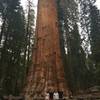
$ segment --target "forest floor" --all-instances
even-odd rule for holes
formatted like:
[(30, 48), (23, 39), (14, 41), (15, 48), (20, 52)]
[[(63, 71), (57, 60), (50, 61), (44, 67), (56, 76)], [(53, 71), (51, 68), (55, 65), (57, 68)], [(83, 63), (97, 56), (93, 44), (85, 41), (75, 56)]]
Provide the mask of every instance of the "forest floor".
[(80, 94), (75, 96), (71, 96), (70, 99), (67, 100), (100, 100), (100, 92), (95, 92), (97, 93), (92, 93), (84, 94)]

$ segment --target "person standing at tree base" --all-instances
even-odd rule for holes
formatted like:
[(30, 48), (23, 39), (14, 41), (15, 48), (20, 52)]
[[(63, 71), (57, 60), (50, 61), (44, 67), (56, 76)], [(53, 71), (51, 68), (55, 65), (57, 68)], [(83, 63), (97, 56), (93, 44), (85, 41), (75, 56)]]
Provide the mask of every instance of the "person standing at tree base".
[(64, 99), (63, 98), (63, 91), (58, 91), (59, 97), (60, 100)]
[(54, 100), (59, 100), (59, 95), (57, 91), (55, 91), (53, 97)]

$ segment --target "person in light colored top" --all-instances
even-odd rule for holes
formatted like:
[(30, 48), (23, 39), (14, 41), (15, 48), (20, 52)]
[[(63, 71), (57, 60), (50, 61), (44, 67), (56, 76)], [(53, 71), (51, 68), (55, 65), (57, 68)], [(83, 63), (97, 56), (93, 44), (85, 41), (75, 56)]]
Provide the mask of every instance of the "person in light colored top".
[(53, 99), (55, 100), (59, 100), (59, 95), (57, 91), (55, 93), (54, 91)]
[(45, 95), (45, 100), (49, 100), (49, 94), (48, 91)]

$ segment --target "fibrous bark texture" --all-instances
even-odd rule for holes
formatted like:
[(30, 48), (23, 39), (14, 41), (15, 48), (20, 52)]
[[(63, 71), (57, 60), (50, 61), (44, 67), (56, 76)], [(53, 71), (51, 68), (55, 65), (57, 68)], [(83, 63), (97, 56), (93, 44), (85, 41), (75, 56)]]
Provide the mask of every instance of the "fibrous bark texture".
[(37, 38), (36, 43), (36, 47), (34, 48), (33, 57), (33, 66), (30, 68), (27, 79), (27, 83), (24, 90), (26, 100), (35, 100), (35, 98), (38, 100), (39, 100), (39, 97), (44, 97), (46, 92), (50, 92), (59, 91), (63, 91), (65, 96), (69, 95), (68, 94), (68, 88), (67, 88), (64, 74), (64, 70), (61, 53), (60, 48), (60, 43), (58, 25), (57, 13), (56, 4), (56, 0), (39, 0), (38, 3), (38, 12), (37, 19), (36, 36)]

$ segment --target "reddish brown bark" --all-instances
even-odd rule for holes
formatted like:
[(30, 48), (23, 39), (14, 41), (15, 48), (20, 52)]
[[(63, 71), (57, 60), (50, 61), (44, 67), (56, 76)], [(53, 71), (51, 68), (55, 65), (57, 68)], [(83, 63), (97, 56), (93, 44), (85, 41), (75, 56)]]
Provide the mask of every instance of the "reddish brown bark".
[(56, 7), (56, 0), (39, 0), (38, 7), (38, 12), (36, 36), (37, 36), (37, 39), (35, 51), (33, 55), (34, 59), (33, 57), (34, 64), (30, 69), (27, 80), (27, 84), (25, 88), (25, 96), (27, 99), (28, 100), (33, 100), (34, 97), (36, 97), (36, 98), (42, 95), (44, 96), (45, 92), (49, 91), (53, 91), (58, 90), (63, 91), (65, 95), (68, 95), (68, 89), (66, 85), (64, 74), (64, 69), (61, 56), (60, 45), (59, 37), (58, 24), (57, 14)]

